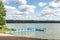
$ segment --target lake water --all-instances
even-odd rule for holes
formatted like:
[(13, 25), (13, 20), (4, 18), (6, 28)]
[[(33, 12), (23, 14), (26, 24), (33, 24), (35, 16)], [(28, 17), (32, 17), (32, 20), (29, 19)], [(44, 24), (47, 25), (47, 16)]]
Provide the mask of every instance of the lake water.
[(28, 32), (24, 32), (12, 33), (18, 36), (28, 37), (37, 38), (50, 39), (60, 39), (60, 23), (7, 23), (7, 25), (6, 23), (7, 27), (12, 28), (14, 28), (18, 30), (19, 32), (20, 29), (31, 28), (45, 28), (45, 30), (43, 31), (38, 31)]

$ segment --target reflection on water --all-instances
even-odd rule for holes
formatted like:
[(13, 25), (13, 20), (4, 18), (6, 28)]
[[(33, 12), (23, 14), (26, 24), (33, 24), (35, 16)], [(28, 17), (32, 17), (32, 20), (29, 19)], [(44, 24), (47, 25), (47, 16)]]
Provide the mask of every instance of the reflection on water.
[[(14, 28), (18, 30), (18, 31), (19, 32), (11, 32), (14, 34), (18, 36), (22, 36), (29, 37), (38, 38), (51, 39), (60, 39), (60, 23), (7, 23), (6, 25), (10, 28)], [(35, 28), (39, 29), (40, 28), (45, 28), (45, 30), (43, 31), (35, 31), (31, 32), (30, 30), (30, 32), (24, 31), (26, 32), (21, 31), (21, 33), (19, 30), (21, 29), (25, 28), (23, 29), (30, 28)]]
[[(11, 30), (10, 32), (6, 32), (6, 33), (11, 33), (11, 34), (14, 34), (19, 36), (25, 36), (25, 37), (40, 37), (40, 35), (42, 35), (44, 33), (44, 29), (46, 27), (40, 26), (40, 24), (36, 24), (36, 23), (7, 23), (7, 25), (9, 28), (15, 28), (17, 30), (13, 32)], [(37, 30), (37, 29), (40, 29), (40, 30)], [(37, 30), (37, 31), (36, 30)]]

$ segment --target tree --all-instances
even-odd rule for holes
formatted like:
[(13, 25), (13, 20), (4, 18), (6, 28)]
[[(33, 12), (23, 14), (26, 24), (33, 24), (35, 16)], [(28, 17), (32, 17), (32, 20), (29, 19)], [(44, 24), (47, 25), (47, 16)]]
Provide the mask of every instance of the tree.
[(6, 24), (5, 15), (6, 17), (6, 11), (2, 2), (2, 0), (0, 0), (0, 26), (2, 26)]
[[(5, 24), (6, 24), (5, 15), (6, 17), (6, 11), (2, 2), (2, 0), (0, 0), (0, 32), (3, 32), (11, 30), (8, 28), (7, 28)], [(12, 31), (15, 31), (15, 29), (11, 29)]]

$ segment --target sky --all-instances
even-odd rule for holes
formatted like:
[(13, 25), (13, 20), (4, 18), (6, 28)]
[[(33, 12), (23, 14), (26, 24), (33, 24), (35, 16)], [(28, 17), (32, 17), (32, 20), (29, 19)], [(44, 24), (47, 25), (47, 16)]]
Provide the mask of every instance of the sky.
[(6, 19), (9, 20), (60, 20), (60, 0), (2, 0), (3, 3), (6, 10)]

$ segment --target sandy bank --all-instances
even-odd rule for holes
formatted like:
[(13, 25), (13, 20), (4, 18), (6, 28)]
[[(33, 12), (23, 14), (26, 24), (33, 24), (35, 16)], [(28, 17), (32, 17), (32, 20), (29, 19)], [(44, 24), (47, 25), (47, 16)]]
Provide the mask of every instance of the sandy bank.
[(42, 39), (32, 38), (24, 37), (20, 37), (10, 34), (8, 34), (0, 33), (0, 40), (48, 40), (46, 39)]
[(14, 36), (16, 35), (8, 34), (0, 33), (0, 36)]

